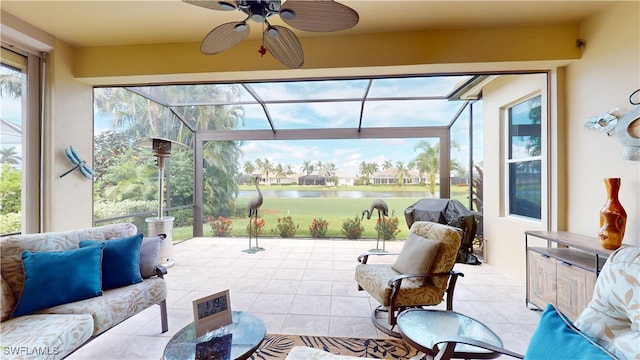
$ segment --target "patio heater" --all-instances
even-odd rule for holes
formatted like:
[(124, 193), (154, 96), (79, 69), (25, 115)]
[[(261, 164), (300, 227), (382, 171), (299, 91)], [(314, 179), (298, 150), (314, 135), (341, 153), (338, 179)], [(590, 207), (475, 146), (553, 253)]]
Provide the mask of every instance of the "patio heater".
[(136, 143), (141, 146), (147, 148), (151, 148), (153, 154), (156, 158), (156, 164), (158, 168), (158, 206), (157, 217), (145, 218), (148, 228), (147, 236), (156, 236), (160, 234), (165, 234), (166, 236), (162, 243), (158, 263), (166, 267), (171, 267), (176, 264), (172, 256), (173, 223), (175, 218), (170, 216), (163, 216), (164, 210), (164, 173), (166, 160), (170, 158), (172, 144), (181, 147), (188, 147), (185, 145), (168, 139), (160, 138), (147, 138), (136, 141)]

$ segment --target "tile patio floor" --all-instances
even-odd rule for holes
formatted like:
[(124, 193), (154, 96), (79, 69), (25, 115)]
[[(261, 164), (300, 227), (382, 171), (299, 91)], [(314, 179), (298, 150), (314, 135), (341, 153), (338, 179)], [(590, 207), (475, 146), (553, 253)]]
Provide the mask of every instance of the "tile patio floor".
[[(265, 251), (249, 254), (242, 251), (248, 247), (248, 238), (196, 238), (173, 245), (173, 254), (176, 264), (167, 271), (169, 332), (162, 334), (160, 330), (159, 306), (151, 307), (113, 328), (71, 355), (68, 359), (148, 359), (159, 360), (170, 337), (193, 320), (192, 300), (229, 288), (232, 310), (250, 311), (264, 320), (268, 333), (380, 338), (387, 337), (371, 324), (370, 313), (378, 304), (364, 292), (358, 292), (353, 277), (358, 255), (376, 247), (376, 240), (358, 240), (332, 239), (328, 240), (263, 238), (259, 240)], [(458, 280), (454, 301), (454, 310), (469, 315), (486, 324), (502, 338), (506, 348), (523, 354), (541, 314), (525, 307), (525, 285), (485, 264), (477, 266), (456, 264), (455, 268), (466, 274)], [(404, 241), (386, 241), (386, 251), (399, 251)]]

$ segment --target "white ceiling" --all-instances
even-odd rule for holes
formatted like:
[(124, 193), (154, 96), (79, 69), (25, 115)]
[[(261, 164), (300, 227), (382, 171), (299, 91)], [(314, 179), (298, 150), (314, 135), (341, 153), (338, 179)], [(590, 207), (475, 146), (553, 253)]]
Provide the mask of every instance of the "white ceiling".
[[(76, 0), (72, 1), (23, 1), (2, 0), (0, 4), (1, 9), (35, 26), (72, 46), (100, 46), (184, 42), (199, 42), (214, 27), (226, 22), (243, 20), (245, 16), (238, 11), (227, 12), (211, 10), (188, 4), (179, 0), (99, 1)], [(418, 1), (346, 0), (340, 2), (353, 8), (359, 13), (360, 22), (353, 28), (336, 34), (356, 34), (462, 28), (527, 26), (532, 25), (575, 24), (611, 5), (616, 1)], [(252, 31), (250, 37), (258, 38), (262, 30), (259, 24), (251, 23)], [(330, 36), (325, 34), (295, 31), (298, 36)], [(271, 19), (270, 23), (284, 25), (279, 19)]]

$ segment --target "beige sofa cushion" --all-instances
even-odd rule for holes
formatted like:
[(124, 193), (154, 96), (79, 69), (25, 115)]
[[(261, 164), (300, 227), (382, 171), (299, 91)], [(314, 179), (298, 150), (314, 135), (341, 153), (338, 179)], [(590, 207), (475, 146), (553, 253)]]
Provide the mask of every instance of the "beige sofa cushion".
[(2, 276), (0, 276), (0, 321), (7, 320), (10, 316), (14, 307), (16, 306), (16, 301), (14, 296), (8, 284)]
[(165, 280), (158, 277), (146, 279), (139, 283), (104, 291), (103, 295), (98, 297), (83, 300), (52, 307), (41, 311), (38, 313), (55, 314), (89, 314), (92, 316), (94, 325), (93, 336), (98, 335), (130, 317), (145, 309), (166, 299), (167, 291)]
[[(69, 315), (54, 315), (34, 314), (15, 318), (2, 322), (2, 344), (3, 348), (0, 357), (4, 359), (62, 359), (84, 343), (91, 337), (93, 330), (93, 323), (92, 318), (89, 314)], [(38, 357), (32, 354), (38, 352)]]

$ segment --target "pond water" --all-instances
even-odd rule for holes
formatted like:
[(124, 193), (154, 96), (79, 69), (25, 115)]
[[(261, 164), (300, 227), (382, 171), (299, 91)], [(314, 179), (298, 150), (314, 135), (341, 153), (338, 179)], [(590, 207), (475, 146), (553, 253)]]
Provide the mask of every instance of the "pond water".
[[(427, 197), (428, 191), (344, 191), (322, 190), (261, 190), (263, 197), (268, 198), (380, 198), (403, 197)], [(255, 190), (243, 190), (239, 192), (239, 197), (255, 197), (257, 193)]]

